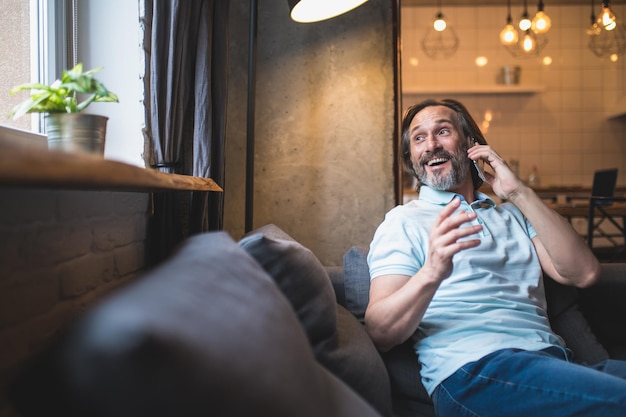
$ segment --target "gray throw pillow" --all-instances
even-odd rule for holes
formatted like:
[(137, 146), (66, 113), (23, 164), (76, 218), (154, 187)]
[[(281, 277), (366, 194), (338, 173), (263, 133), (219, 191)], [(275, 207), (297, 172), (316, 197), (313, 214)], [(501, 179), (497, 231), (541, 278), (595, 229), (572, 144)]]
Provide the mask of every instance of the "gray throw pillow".
[(370, 279), (369, 268), (367, 262), (368, 249), (363, 247), (355, 247), (349, 249), (343, 257), (346, 308), (362, 323), (364, 323), (365, 313), (369, 300)]
[(240, 246), (261, 264), (263, 268), (274, 280), (282, 292), (290, 302), (304, 328), (316, 355), (323, 354), (327, 345), (336, 345), (336, 305), (334, 292), (329, 278), (323, 266), (312, 252), (292, 238), (275, 225), (271, 224), (262, 227), (250, 233), (239, 241)]
[(12, 397), (21, 416), (30, 417), (53, 415), (111, 417), (197, 417), (210, 415), (242, 417), (257, 416), (278, 417), (309, 416), (376, 416), (380, 415), (342, 382), (317, 363), (301, 326), (289, 303), (258, 263), (222, 232), (202, 234), (188, 239), (172, 258), (134, 283), (122, 289), (92, 309), (57, 343), (45, 352), (19, 376), (12, 386)]
[(312, 345), (317, 360), (329, 370), (344, 381), (384, 415), (391, 415), (391, 405), (389, 379), (381, 358), (368, 335), (358, 321), (344, 308), (336, 304), (336, 300), (330, 279), (324, 267), (313, 253), (275, 225), (269, 224), (246, 235), (239, 244), (255, 258), (272, 277), (293, 307)]

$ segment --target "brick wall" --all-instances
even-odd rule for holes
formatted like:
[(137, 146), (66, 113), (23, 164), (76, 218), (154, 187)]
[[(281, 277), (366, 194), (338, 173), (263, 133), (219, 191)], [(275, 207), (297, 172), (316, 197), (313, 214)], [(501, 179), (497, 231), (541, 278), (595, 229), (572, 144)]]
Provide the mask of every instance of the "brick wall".
[(33, 190), (0, 188), (0, 417), (15, 416), (6, 397), (6, 383), (25, 360), (42, 347), (64, 326), (100, 297), (135, 278), (146, 267), (146, 242), (149, 213), (149, 193)]

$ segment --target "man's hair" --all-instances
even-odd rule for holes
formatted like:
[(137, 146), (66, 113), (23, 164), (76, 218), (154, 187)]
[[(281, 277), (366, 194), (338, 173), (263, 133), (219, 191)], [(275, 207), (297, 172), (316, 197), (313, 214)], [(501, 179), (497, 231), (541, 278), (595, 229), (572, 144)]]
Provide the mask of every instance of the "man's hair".
[[(429, 99), (408, 108), (403, 118), (402, 124), (401, 153), (403, 164), (406, 171), (417, 178), (417, 174), (411, 160), (411, 144), (409, 128), (413, 119), (419, 112), (428, 107), (435, 106), (444, 106), (454, 110), (458, 117), (459, 126), (461, 127), (463, 136), (472, 138), (482, 145), (486, 145), (487, 142), (477, 124), (465, 106), (459, 102), (453, 99), (447, 99), (439, 100)], [(478, 175), (473, 164), (472, 164), (471, 172), (474, 189), (479, 189), (483, 182)]]

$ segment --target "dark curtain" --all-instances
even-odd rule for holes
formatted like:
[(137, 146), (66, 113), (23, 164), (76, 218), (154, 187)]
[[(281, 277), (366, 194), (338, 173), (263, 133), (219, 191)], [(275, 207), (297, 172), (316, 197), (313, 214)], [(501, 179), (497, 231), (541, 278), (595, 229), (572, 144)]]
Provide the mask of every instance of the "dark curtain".
[[(228, 38), (229, 4), (228, 0), (148, 0), (146, 6), (145, 34), (147, 72), (146, 87), (147, 92), (146, 131), (150, 162), (153, 167), (164, 172), (211, 178), (224, 189), (224, 158), (228, 64)], [(163, 192), (154, 194), (153, 239), (158, 246), (153, 248), (156, 259), (162, 259), (181, 241), (189, 235), (205, 231), (223, 229), (223, 193), (207, 192)]]

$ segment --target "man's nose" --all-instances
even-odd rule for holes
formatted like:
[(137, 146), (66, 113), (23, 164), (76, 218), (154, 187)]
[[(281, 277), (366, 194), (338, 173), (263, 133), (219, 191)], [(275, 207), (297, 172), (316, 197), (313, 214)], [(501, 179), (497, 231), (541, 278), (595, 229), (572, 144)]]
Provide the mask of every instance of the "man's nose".
[(428, 150), (432, 150), (437, 149), (441, 146), (435, 134), (430, 134), (426, 137), (425, 141), (426, 149)]

